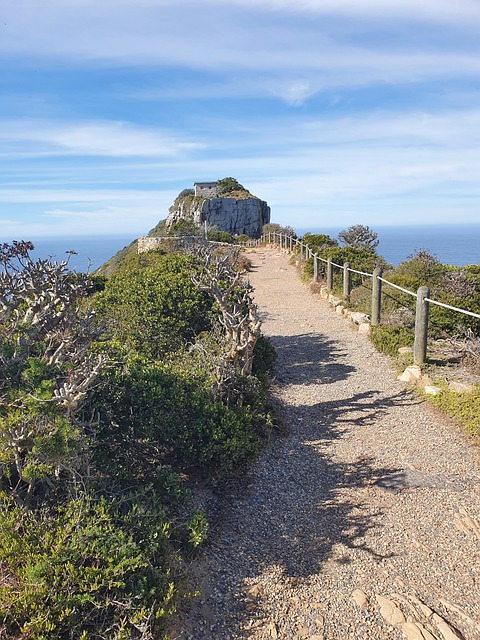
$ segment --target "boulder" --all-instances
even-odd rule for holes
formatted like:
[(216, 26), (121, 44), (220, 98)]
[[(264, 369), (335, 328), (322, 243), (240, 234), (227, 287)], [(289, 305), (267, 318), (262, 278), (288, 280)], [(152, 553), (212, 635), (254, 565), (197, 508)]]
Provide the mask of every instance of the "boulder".
[(417, 382), (422, 376), (422, 371), (419, 365), (413, 365), (406, 368), (404, 372), (398, 376), (397, 380), (404, 382)]

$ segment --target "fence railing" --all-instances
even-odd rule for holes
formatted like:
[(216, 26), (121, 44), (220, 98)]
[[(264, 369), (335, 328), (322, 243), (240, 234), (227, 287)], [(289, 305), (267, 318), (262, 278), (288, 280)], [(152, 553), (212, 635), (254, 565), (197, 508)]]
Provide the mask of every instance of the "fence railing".
[(414, 363), (420, 365), (426, 363), (429, 311), (429, 305), (433, 304), (459, 313), (480, 319), (480, 314), (449, 305), (430, 298), (430, 291), (428, 287), (422, 285), (415, 293), (383, 278), (381, 267), (376, 267), (372, 273), (365, 272), (351, 268), (348, 262), (341, 265), (333, 262), (331, 258), (322, 258), (317, 254), (304, 242), (291, 236), (277, 232), (271, 232), (262, 235), (260, 239), (249, 242), (247, 246), (257, 246), (265, 243), (278, 245), (281, 249), (298, 252), (301, 260), (313, 259), (313, 278), (317, 282), (319, 274), (319, 263), (326, 263), (326, 287), (328, 291), (333, 291), (333, 277), (335, 268), (343, 271), (343, 297), (346, 302), (350, 301), (351, 285), (350, 273), (354, 273), (372, 279), (372, 291), (370, 321), (372, 325), (380, 325), (381, 319), (382, 284), (388, 286), (416, 298), (415, 331), (413, 354)]

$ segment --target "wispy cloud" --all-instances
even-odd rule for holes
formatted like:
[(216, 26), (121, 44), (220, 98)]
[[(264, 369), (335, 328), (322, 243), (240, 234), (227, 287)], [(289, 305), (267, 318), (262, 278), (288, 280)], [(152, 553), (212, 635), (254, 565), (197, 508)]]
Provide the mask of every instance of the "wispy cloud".
[[(477, 186), (480, 161), (480, 110), (451, 111), (440, 114), (421, 112), (377, 113), (322, 119), (293, 116), (276, 121), (256, 120), (247, 128), (233, 121), (200, 122), (201, 127), (208, 130), (209, 144), (213, 149), (222, 148), (222, 154), (205, 156), (199, 159), (186, 154), (171, 164), (136, 167), (130, 160), (125, 167), (117, 165), (118, 179), (125, 181), (121, 188), (92, 187), (86, 181), (96, 170), (84, 175), (85, 187), (68, 189), (35, 187), (0, 190), (0, 203), (38, 205), (40, 217), (49, 234), (62, 235), (68, 227), (78, 233), (87, 228), (103, 232), (113, 229), (144, 233), (165, 216), (176, 194), (197, 179), (214, 179), (234, 174), (255, 193), (270, 202), (276, 220), (288, 223), (291, 216), (300, 215), (305, 225), (312, 224), (320, 213), (330, 212), (340, 216), (361, 217), (364, 222), (373, 223), (381, 203), (390, 218), (417, 223), (419, 215), (435, 218), (439, 211), (447, 212), (450, 199), (462, 201), (462, 214), (465, 219), (476, 219), (480, 197)], [(176, 182), (176, 188), (158, 189), (160, 177)], [(129, 184), (142, 175), (146, 183), (144, 189), (133, 189)], [(424, 208), (426, 193), (435, 207)], [(462, 193), (470, 193), (470, 202), (464, 203)]]
[(270, 203), (276, 220), (290, 224), (297, 215), (307, 226), (323, 215), (374, 224), (375, 219), (414, 221), (439, 215), (479, 219), (480, 115), (476, 90), (480, 66), (480, 4), (475, 0), (300, 0), (203, 0), (48, 0), (17, 0), (3, 6), (0, 27), (1, 90), (7, 97), (0, 105), (0, 221), (2, 229), (44, 229), (44, 235), (91, 230), (145, 232), (164, 216), (176, 193), (193, 182), (233, 175)]
[[(117, 65), (164, 64), (209, 70), (275, 72), (281, 77), (300, 70), (325, 74), (324, 82), (342, 84), (350, 82), (407, 81), (429, 76), (440, 77), (453, 71), (457, 74), (478, 74), (480, 63), (465, 50), (460, 31), (451, 46), (446, 48), (444, 32), (435, 32), (437, 22), (461, 22), (466, 29), (480, 22), (480, 4), (463, 0), (453, 4), (444, 0), (417, 2), (413, 0), (328, 0), (289, 2), (277, 0), (238, 0), (228, 3), (212, 0), (199, 4), (188, 2), (127, 1), (94, 3), (74, 1), (53, 1), (47, 5), (31, 0), (21, 0), (6, 9), (0, 51), (35, 56), (39, 59), (66, 58)], [(417, 35), (418, 49), (407, 52), (394, 44), (411, 38), (414, 49)], [(430, 23), (428, 38), (421, 38), (425, 19)]]
[(93, 122), (66, 124), (38, 120), (4, 122), (0, 136), (0, 155), (35, 156), (59, 156), (63, 155), (121, 157), (130, 157), (161, 156), (173, 157), (186, 152), (191, 152), (202, 147), (199, 143), (181, 138), (156, 128), (143, 127), (123, 122)]
[[(457, 0), (454, 4), (448, 0), (424, 0), (420, 3), (416, 0), (365, 0), (297, 0), (293, 3), (289, 0), (231, 0), (231, 3), (248, 9), (257, 9), (261, 7), (272, 10), (293, 13), (307, 13), (319, 15), (339, 15), (379, 20), (386, 17), (402, 18), (411, 21), (421, 19), (426, 19), (436, 22), (470, 22), (474, 20), (480, 21), (480, 8), (476, 0)], [(209, 0), (209, 4), (222, 4), (224, 0)]]

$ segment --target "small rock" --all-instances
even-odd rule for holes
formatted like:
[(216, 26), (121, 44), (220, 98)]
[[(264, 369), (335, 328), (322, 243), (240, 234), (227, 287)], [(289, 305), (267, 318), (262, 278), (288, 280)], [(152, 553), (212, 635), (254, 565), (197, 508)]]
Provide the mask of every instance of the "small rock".
[(408, 382), (415, 382), (419, 380), (422, 376), (422, 372), (420, 366), (416, 365), (412, 365), (407, 367), (403, 373), (397, 378), (399, 381)]
[(329, 301), (332, 306), (336, 307), (342, 303), (342, 301), (341, 299), (330, 294), (328, 298)]
[(364, 323), (360, 323), (358, 327), (358, 333), (363, 334), (369, 334), (371, 329), (371, 325), (369, 323), (363, 322)]
[(366, 595), (362, 590), (358, 589), (357, 589), (353, 591), (351, 595), (356, 604), (360, 607), (364, 607), (369, 604), (368, 603), (368, 599)]
[(432, 617), (435, 624), (445, 640), (460, 640), (461, 636), (457, 634), (451, 626), (441, 617), (437, 614), (435, 612)]
[(368, 315), (364, 313), (358, 312), (352, 312), (350, 316), (352, 321), (356, 324), (367, 323), (365, 322), (370, 322), (370, 319)]
[(456, 381), (450, 381), (448, 384), (448, 388), (452, 391), (459, 393), (469, 393), (473, 391), (474, 390), (474, 386), (470, 384), (460, 382)]
[(407, 640), (423, 640), (427, 637), (422, 632), (426, 631), (423, 626), (418, 623), (412, 622), (407, 622), (401, 626), (402, 631), (404, 634)]
[(309, 637), (310, 633), (310, 628), (308, 627), (300, 627), (297, 632), (299, 636), (304, 637)]
[(340, 315), (343, 315), (344, 310), (344, 306), (342, 305), (337, 305), (335, 308), (335, 312)]
[(270, 622), (268, 629), (271, 637), (275, 639), (279, 638), (278, 637), (278, 632), (276, 624), (274, 622)]
[[(388, 599), (378, 595), (376, 597), (377, 602), (380, 606), (380, 613), (387, 622), (392, 625), (398, 625), (402, 624), (406, 622), (406, 618), (401, 610), (394, 601)], [(419, 639), (421, 640), (421, 634)]]
[(429, 395), (433, 395), (435, 396), (440, 394), (442, 390), (440, 387), (432, 385), (426, 385), (424, 388), (424, 392)]

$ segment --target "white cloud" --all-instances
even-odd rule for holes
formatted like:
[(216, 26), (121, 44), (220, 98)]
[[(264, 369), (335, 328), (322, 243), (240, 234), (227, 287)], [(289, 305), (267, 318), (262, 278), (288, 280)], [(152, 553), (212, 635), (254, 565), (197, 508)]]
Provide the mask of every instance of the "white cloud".
[[(230, 3), (211, 0), (203, 3), (146, 1), (86, 2), (82, 0), (49, 3), (21, 0), (12, 5), (11, 14), (6, 13), (0, 51), (46, 58), (81, 60), (88, 63), (131, 66), (143, 63), (169, 65), (217, 71), (226, 75), (226, 83), (233, 72), (259, 75), (262, 83), (268, 82), (270, 74), (274, 74), (273, 83), (286, 88), (280, 94), (288, 103), (296, 100), (295, 95), (308, 96), (323, 86), (363, 85), (369, 83), (418, 81), (423, 78), (479, 74), (480, 58), (465, 44), (461, 32), (453, 33), (449, 48), (443, 31), (435, 37), (435, 22), (443, 19), (448, 28), (462, 17), (467, 29), (480, 22), (480, 4), (466, 0), (451, 1), (415, 0), (323, 0), (319, 1), (241, 0)], [(397, 38), (398, 19), (403, 19), (405, 31)], [(292, 98), (292, 85), (296, 80), (300, 85)], [(419, 18), (431, 21), (427, 27)], [(419, 37), (410, 42), (411, 35)]]
[(124, 122), (93, 122), (64, 124), (47, 121), (4, 121), (0, 138), (3, 148), (0, 155), (27, 157), (58, 155), (122, 157), (175, 156), (198, 149), (201, 145), (193, 141), (184, 140), (160, 129), (144, 127)]
[[(454, 4), (449, 0), (383, 0), (297, 0), (293, 2), (289, 0), (229, 0), (228, 5), (255, 12), (268, 11), (325, 15), (337, 14), (358, 17), (366, 16), (376, 18), (390, 16), (398, 18), (415, 19), (421, 16), (433, 21), (470, 21), (475, 18), (480, 20), (480, 8), (476, 0), (456, 0)], [(100, 15), (112, 12), (115, 10), (126, 11), (130, 9), (167, 11), (172, 7), (178, 8), (183, 15), (203, 13), (211, 16), (213, 11), (225, 8), (226, 4), (225, 0), (205, 0), (200, 4), (190, 0), (101, 0), (50, 0), (47, 6), (43, 0), (17, 0), (12, 7), (12, 12), (28, 13), (36, 10), (57, 13), (74, 8), (88, 14)]]

